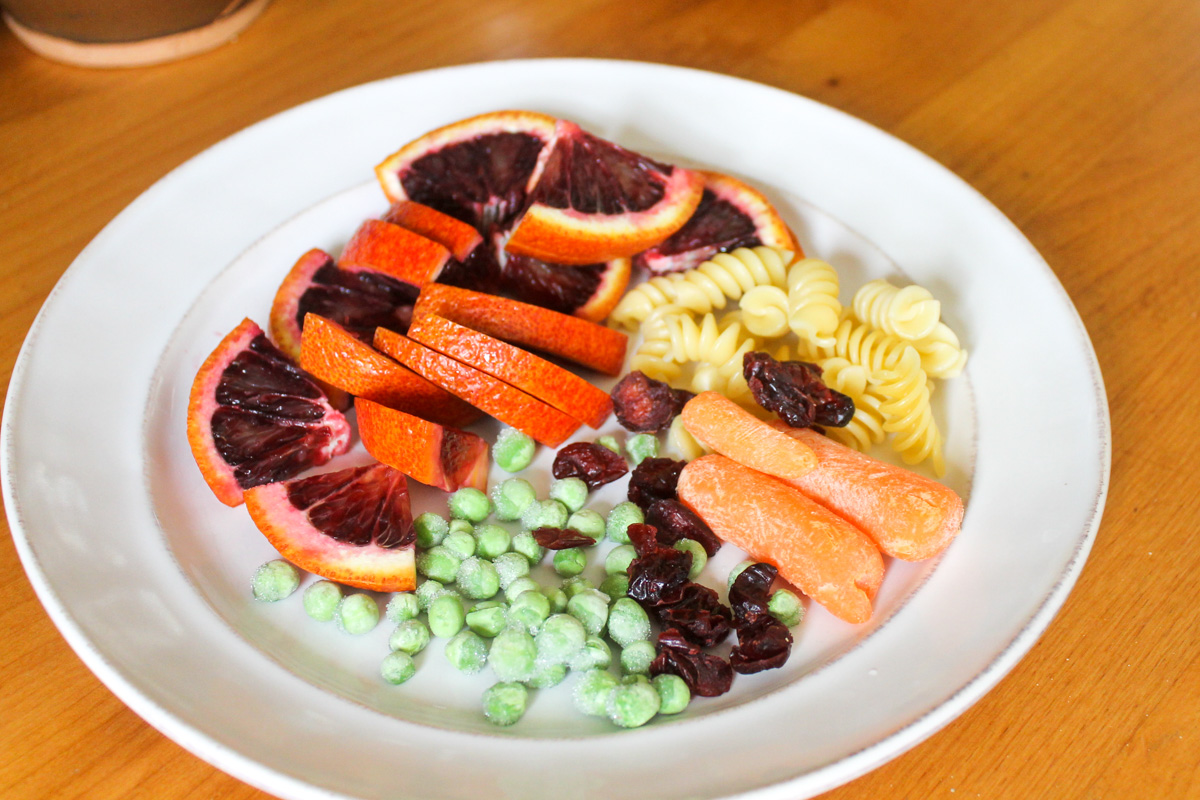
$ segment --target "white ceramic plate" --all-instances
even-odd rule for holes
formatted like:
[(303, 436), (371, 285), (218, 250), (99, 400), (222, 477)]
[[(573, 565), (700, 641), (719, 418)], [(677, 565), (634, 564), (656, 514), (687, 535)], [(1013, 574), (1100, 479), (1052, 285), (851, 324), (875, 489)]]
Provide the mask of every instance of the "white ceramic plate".
[[(171, 173), (126, 209), (80, 255), (41, 310), (14, 370), (2, 430), (4, 498), (16, 545), (39, 596), (71, 645), (109, 687), (148, 721), (194, 753), (249, 783), (286, 798), (807, 797), (847, 781), (908, 749), (952, 720), (1005, 675), (1047, 626), (1079, 574), (1099, 523), (1109, 472), (1109, 426), (1101, 377), (1084, 328), (1053, 273), (1021, 234), (987, 201), (930, 159), (870, 126), (811, 101), (768, 87), (707, 73), (638, 63), (567, 60), (491, 63), (404, 76), (347, 90), (271, 118), (211, 148)], [(807, 249), (837, 265), (849, 290), (873, 276), (900, 276), (929, 285), (972, 352), (967, 374), (938, 388), (938, 413), (947, 434), (948, 482), (969, 498), (962, 534), (937, 564), (891, 564), (872, 623), (853, 629), (813, 606), (785, 668), (735, 680), (734, 692), (632, 732), (572, 713), (567, 688), (539, 692), (522, 723), (500, 731), (481, 721), (477, 700), (487, 678), (453, 675), (432, 647), (413, 682), (388, 688), (375, 676), (388, 628), (355, 639), (305, 619), (297, 596), (275, 606), (253, 602), (246, 587), (254, 567), (274, 554), (241, 510), (221, 507), (199, 477), (183, 439), (186, 396), (194, 370), (221, 336), (246, 314), (265, 324), (271, 295), (291, 263), (309, 246), (337, 250), (362, 218), (381, 212), (385, 202), (370, 181), (372, 166), (402, 143), (440, 124), (499, 107), (523, 107), (571, 118), (630, 147), (731, 171), (764, 188), (796, 227)], [(705, 579), (717, 586), (738, 554), (722, 552)], [(601, 511), (618, 500), (623, 482), (594, 497)], [(436, 507), (437, 493), (416, 491), (416, 510)]]

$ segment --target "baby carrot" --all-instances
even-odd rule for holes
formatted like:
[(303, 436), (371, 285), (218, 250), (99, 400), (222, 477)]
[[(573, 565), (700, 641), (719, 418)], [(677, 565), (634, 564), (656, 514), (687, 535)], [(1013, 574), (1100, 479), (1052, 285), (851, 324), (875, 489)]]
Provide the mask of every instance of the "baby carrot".
[(710, 449), (750, 468), (786, 479), (798, 478), (817, 466), (816, 457), (808, 446), (777, 430), (716, 391), (706, 391), (688, 401), (682, 411), (683, 425), (692, 436)]

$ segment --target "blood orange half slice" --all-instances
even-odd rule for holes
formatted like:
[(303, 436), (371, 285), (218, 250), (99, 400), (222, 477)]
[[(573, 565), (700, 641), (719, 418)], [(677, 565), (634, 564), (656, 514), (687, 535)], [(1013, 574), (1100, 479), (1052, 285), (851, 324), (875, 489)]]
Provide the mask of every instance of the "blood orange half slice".
[(525, 302), (594, 322), (602, 322), (621, 299), (628, 285), (632, 271), (630, 258), (619, 258), (601, 263), (576, 266), (553, 264), (528, 256), (509, 254), (503, 271), (501, 286), (506, 293)]
[(202, 365), (191, 388), (187, 420), (188, 440), (197, 463), (207, 483), (221, 501), (233, 507), (242, 503), (244, 489), (291, 478), (311, 467), (321, 465), (349, 448), (351, 429), (345, 417), (333, 408), (320, 388), (269, 341), (257, 324), (247, 318), (223, 339)]
[(256, 525), (283, 557), (303, 569), (338, 583), (375, 591), (403, 591), (415, 589), (414, 530), (406, 478), (398, 471), (380, 463), (255, 487), (245, 492), (246, 506)]
[(447, 426), (439, 425), (396, 409), (392, 409), (360, 397), (355, 402), (360, 434), (365, 448), (372, 456), (423, 483), (450, 492), (466, 486), (486, 492), (488, 469), (488, 444), (479, 436)]
[(300, 361), (302, 328), (306, 313), (314, 313), (339, 324), (360, 340), (369, 343), (372, 339), (376, 328), (382, 327), (402, 333), (408, 330), (413, 305), (420, 290), (396, 279), (370, 269), (337, 267), (330, 255), (317, 248), (304, 254), (291, 269), (277, 291), (270, 314), (271, 336), (282, 351), (293, 361)]
[(663, 241), (634, 257), (634, 265), (656, 275), (691, 269), (718, 253), (731, 251), (741, 247), (771, 246), (793, 251), (802, 259), (803, 254), (794, 236), (767, 198), (754, 188), (735, 178), (715, 172), (704, 172), (704, 190), (696, 210), (682, 227)]
[(563, 264), (589, 264), (633, 255), (664, 240), (687, 222), (701, 200), (704, 178), (699, 173), (656, 161), (585, 132), (573, 122), (558, 120), (553, 145), (543, 151), (528, 186), (530, 205), (506, 245), (509, 252)]

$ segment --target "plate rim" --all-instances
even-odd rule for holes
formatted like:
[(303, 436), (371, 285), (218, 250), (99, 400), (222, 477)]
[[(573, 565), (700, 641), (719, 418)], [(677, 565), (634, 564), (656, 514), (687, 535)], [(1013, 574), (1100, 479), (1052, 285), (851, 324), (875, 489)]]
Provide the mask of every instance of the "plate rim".
[(845, 772), (817, 786), (819, 792), (841, 785), (904, 753), (946, 726), (998, 683), (1022, 659), (1060, 610), (1083, 568), (1101, 523), (1111, 475), (1111, 423), (1105, 389), (1095, 350), (1076, 308), (1050, 266), (1013, 223), (976, 189), (933, 158), (886, 131), (838, 109), (768, 84), (704, 70), (635, 60), (578, 58), (535, 58), (476, 62), (395, 75), (356, 85), (309, 100), (258, 121), (213, 144), (171, 169), (126, 206), (81, 250), (47, 296), (21, 346), (11, 374), (0, 431), (0, 470), (3, 497), (16, 551), (40, 602), (74, 651), (107, 688), (157, 730), (212, 765), (260, 789), (305, 798), (353, 798), (349, 795), (316, 786), (253, 760), (172, 714), (139, 688), (97, 650), (49, 581), (32, 544), (18, 497), (14, 458), (14, 431), (29, 367), (48, 309), (55, 304), (64, 287), (86, 268), (87, 257), (127, 218), (155, 198), (148, 197), (180, 171), (268, 125), (284, 125), (287, 118), (311, 106), (373, 86), (443, 73), (468, 72), (498, 65), (588, 64), (601, 70), (611, 65), (688, 73), (763, 88), (818, 107), (856, 125), (866, 127), (919, 156), (977, 198), (1030, 249), (1073, 316), (1077, 336), (1083, 345), (1097, 411), (1099, 478), (1095, 499), (1068, 563), (1052, 589), (1014, 637), (978, 674), (945, 700), (873, 744), (782, 780), (746, 789), (744, 796), (772, 796), (836, 765), (846, 764)]

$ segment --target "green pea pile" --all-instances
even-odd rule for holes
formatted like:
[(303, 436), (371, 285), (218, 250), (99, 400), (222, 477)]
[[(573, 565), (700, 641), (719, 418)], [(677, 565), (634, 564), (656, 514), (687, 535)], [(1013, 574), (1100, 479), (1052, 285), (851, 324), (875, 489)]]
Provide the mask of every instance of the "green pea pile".
[[(524, 716), (531, 690), (551, 688), (577, 672), (572, 695), (575, 707), (583, 714), (607, 718), (620, 727), (640, 727), (655, 716), (683, 712), (692, 697), (685, 682), (676, 675), (648, 676), (656, 653), (648, 614), (628, 595), (628, 567), (636, 556), (627, 532), (630, 525), (645, 522), (642, 510), (630, 501), (617, 504), (606, 516), (587, 508), (589, 489), (580, 478), (555, 479), (543, 499), (525, 479), (513, 476), (495, 485), (489, 495), (467, 487), (448, 496), (448, 516), (425, 512), (415, 519), (417, 571), (421, 579), (415, 591), (394, 593), (382, 614), (394, 626), (379, 673), (386, 683), (400, 685), (416, 675), (418, 655), (436, 638), (445, 640), (444, 657), (457, 671), (472, 675), (489, 668), (497, 681), (482, 695), (483, 716), (495, 725), (510, 726)], [(303, 591), (304, 610), (316, 621), (334, 621), (342, 632), (359, 635), (371, 631), (380, 623), (380, 608), (372, 594), (346, 593), (340, 585), (320, 579)], [(255, 598), (268, 602), (279, 601), (298, 590), (302, 574), (286, 561), (274, 560), (258, 568), (251, 585)], [(567, 528), (591, 538), (592, 544), (554, 551), (550, 561), (559, 580), (544, 586), (531, 573), (548, 555), (531, 533), (539, 527)], [(497, 464), (509, 474), (528, 468), (536, 448), (531, 438), (505, 428), (492, 451)], [(805, 608), (796, 595), (781, 589), (771, 597), (769, 610), (788, 626), (800, 624)], [(658, 438), (641, 433), (626, 440), (625, 449), (635, 464), (658, 453)], [(602, 560), (605, 577), (598, 587), (584, 575), (593, 546), (607, 539), (615, 544)], [(691, 579), (707, 565), (705, 550), (696, 542), (684, 539), (674, 546), (692, 555)], [(620, 454), (622, 445), (607, 435), (598, 442)], [(490, 520), (520, 524), (516, 534)], [(729, 577), (730, 584), (748, 562), (743, 563)]]

